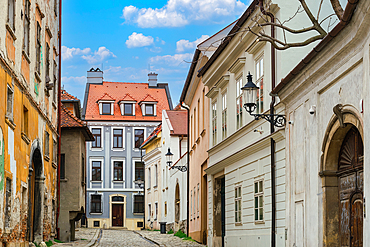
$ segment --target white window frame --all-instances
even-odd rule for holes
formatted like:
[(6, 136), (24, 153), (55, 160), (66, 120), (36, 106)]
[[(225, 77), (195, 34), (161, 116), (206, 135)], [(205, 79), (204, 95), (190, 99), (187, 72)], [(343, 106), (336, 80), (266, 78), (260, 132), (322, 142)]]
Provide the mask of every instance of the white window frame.
[[(131, 163), (132, 161), (132, 188), (135, 189), (141, 190), (138, 188), (136, 188), (134, 181), (135, 181), (135, 162), (141, 162), (141, 159), (139, 158), (132, 158)], [(146, 184), (146, 178), (145, 180), (146, 172), (145, 164), (143, 161), (144, 165), (144, 181)], [(145, 186), (145, 188), (149, 188), (147, 187)], [(127, 185), (126, 188), (128, 188)]]
[(135, 148), (135, 130), (140, 129), (144, 129), (144, 141), (146, 140), (147, 136), (147, 128), (145, 127), (133, 127), (132, 138), (132, 147), (134, 151), (138, 151), (140, 150), (139, 148)]
[[(89, 200), (89, 214), (92, 215), (102, 215), (104, 211), (104, 194), (102, 193), (90, 193)], [(99, 213), (93, 213), (91, 212), (92, 196), (94, 195), (100, 195), (101, 197), (101, 212)]]
[[(221, 132), (222, 136), (222, 140), (226, 139), (227, 137), (227, 128), (228, 124), (227, 123), (227, 90), (226, 90), (224, 91), (223, 91), (221, 96), (222, 100), (222, 105), (221, 122), (221, 128), (222, 128)], [(225, 121), (224, 124), (225, 124), (225, 128), (224, 129), (223, 121)]]
[(236, 85), (236, 115), (238, 118), (238, 108), (241, 100), (242, 104), (242, 109), (240, 110), (239, 117), (240, 115), (239, 120), (240, 124), (238, 126), (238, 122), (236, 119), (236, 130), (240, 129), (243, 125), (243, 93), (241, 89), (243, 86), (243, 72), (238, 78), (237, 76)]
[(199, 217), (199, 211), (200, 197), (200, 193), (199, 195), (200, 191), (200, 186), (198, 182), (197, 189), (197, 217)]
[[(132, 206), (132, 214), (136, 215), (140, 215), (145, 214), (145, 194), (144, 194), (140, 192), (138, 193), (132, 193), (132, 198), (131, 202)], [(144, 213), (134, 213), (135, 197), (135, 195), (139, 195), (144, 196)]]
[[(93, 157), (95, 158), (90, 158), (89, 161), (89, 170), (90, 174), (89, 176), (90, 188), (92, 188), (92, 183), (98, 184), (99, 182), (102, 186), (103, 185), (104, 177), (104, 158), (97, 158)], [(101, 180), (99, 181), (92, 181), (92, 162), (95, 161), (100, 161), (101, 163)]]
[[(119, 104), (122, 117), (123, 116), (135, 116), (135, 109), (136, 101), (120, 101)], [(124, 104), (132, 104), (132, 115), (125, 115), (124, 112), (125, 114), (124, 109)]]
[(89, 142), (90, 150), (91, 151), (103, 151), (104, 149), (104, 127), (102, 126), (89, 126), (90, 131), (92, 132), (93, 127), (95, 129), (96, 129), (100, 128), (101, 130), (101, 146), (100, 148), (96, 147), (92, 147), (92, 142)]
[[(114, 115), (114, 101), (112, 100), (101, 100), (97, 103), (99, 103), (99, 111), (100, 115)], [(109, 103), (111, 108), (111, 114), (103, 114), (103, 110), (102, 103)]]
[[(263, 101), (260, 104), (259, 100), (262, 97), (263, 100), (264, 89), (264, 82), (263, 82), (264, 76), (264, 54), (262, 53), (258, 55), (255, 60), (255, 84), (259, 87), (258, 92), (259, 98), (257, 97), (257, 105), (256, 112), (258, 113), (262, 113), (264, 112)], [(263, 84), (263, 86), (260, 85), (261, 80), (262, 80)], [(260, 69), (261, 67), (262, 64), (262, 70)], [(261, 111), (261, 107), (262, 105), (262, 109)], [(259, 103), (259, 107), (258, 105)]]
[[(211, 131), (210, 135), (212, 139), (212, 146), (216, 146), (217, 144), (217, 100), (214, 100), (211, 105)], [(215, 116), (213, 116), (213, 114), (214, 108), (215, 106)], [(214, 127), (216, 127), (216, 132), (214, 133), (213, 131)], [(215, 126), (214, 125), (215, 122)]]
[[(156, 108), (157, 102), (153, 102), (147, 101), (149, 102), (142, 102), (140, 105), (143, 117), (144, 116), (155, 116), (153, 117), (157, 116), (157, 110)], [(146, 107), (147, 103), (149, 105), (153, 105), (153, 115), (146, 115)]]
[[(14, 91), (12, 87), (11, 87), (7, 84), (6, 101), (6, 117), (13, 122), (14, 116)], [(8, 91), (12, 92), (11, 93), (11, 112), (8, 111), (9, 106), (8, 105), (8, 93), (9, 95)]]
[[(113, 127), (112, 125), (111, 130), (111, 150), (114, 151), (124, 151), (125, 149), (125, 127)], [(114, 133), (114, 129), (121, 129), (122, 131), (123, 136), (122, 139), (122, 148), (114, 148), (114, 139), (113, 137)]]
[[(237, 184), (236, 186), (235, 184), (234, 195), (234, 218), (235, 224), (242, 224), (242, 184)], [(238, 189), (240, 189), (240, 196), (238, 196)], [(240, 221), (237, 221), (238, 217), (237, 217), (239, 213)], [(238, 203), (240, 208), (237, 209), (239, 210), (236, 210)]]
[(151, 221), (151, 208), (152, 210), (151, 205), (152, 207), (151, 203), (148, 203), (148, 219), (146, 220)]
[[(123, 187), (125, 187), (126, 175), (126, 165), (125, 158), (112, 158), (111, 161), (111, 187), (114, 188), (113, 185), (114, 184), (116, 184), (123, 183)], [(123, 162), (122, 174), (123, 176), (123, 181), (115, 181), (114, 178), (114, 162), (117, 161)]]
[(159, 206), (158, 201), (155, 201), (155, 205), (154, 203), (155, 207), (155, 216), (154, 221), (157, 221), (158, 219)]
[[(264, 199), (264, 190), (265, 192), (264, 184), (264, 180), (262, 179), (258, 179), (254, 181), (253, 186), (254, 196), (253, 205), (253, 214), (255, 223), (263, 223), (265, 218)], [(258, 206), (256, 209), (255, 205), (255, 201), (257, 197), (258, 199)], [(258, 192), (256, 193), (255, 189), (255, 185), (257, 182), (258, 188)], [(255, 210), (257, 209), (258, 214), (257, 212), (258, 219), (256, 220)], [(262, 210), (262, 219), (259, 218), (261, 208)], [(260, 206), (260, 198), (262, 198), (262, 206)], [(262, 185), (262, 191), (260, 191), (260, 182)]]

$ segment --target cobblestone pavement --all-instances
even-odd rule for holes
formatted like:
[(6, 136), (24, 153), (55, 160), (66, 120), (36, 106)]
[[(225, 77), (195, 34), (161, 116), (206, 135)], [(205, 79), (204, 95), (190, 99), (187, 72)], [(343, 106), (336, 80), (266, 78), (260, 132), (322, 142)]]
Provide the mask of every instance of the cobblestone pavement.
[(138, 234), (132, 231), (126, 230), (103, 230), (101, 239), (98, 245), (96, 246), (103, 247), (134, 247), (155, 246), (159, 246), (155, 244), (142, 237)]
[(68, 243), (57, 243), (52, 246), (66, 246), (83, 247), (92, 245), (95, 241), (95, 240), (98, 236), (100, 229), (88, 228), (78, 228), (75, 233), (76, 241), (75, 241)]
[(177, 237), (172, 234), (160, 234), (160, 232), (156, 231), (150, 231), (144, 230), (142, 231), (136, 231), (137, 233), (146, 238), (149, 239), (157, 244), (157, 245), (165, 247), (189, 246), (194, 247), (204, 247), (205, 245), (198, 244), (198, 243), (193, 241), (187, 240), (183, 240)]

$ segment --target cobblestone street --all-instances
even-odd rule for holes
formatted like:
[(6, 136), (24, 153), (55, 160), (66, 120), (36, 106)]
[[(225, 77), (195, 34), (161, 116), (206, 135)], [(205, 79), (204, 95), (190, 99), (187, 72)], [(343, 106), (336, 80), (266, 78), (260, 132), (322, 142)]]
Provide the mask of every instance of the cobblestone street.
[(193, 241), (183, 240), (177, 237), (172, 234), (161, 234), (157, 231), (139, 231), (119, 230), (103, 229), (100, 234), (100, 229), (84, 228), (79, 228), (76, 232), (76, 241), (69, 243), (59, 243), (52, 246), (56, 246), (90, 247), (134, 247), (138, 246), (142, 247), (149, 246), (174, 247), (177, 246), (196, 247), (200, 247), (204, 246)]

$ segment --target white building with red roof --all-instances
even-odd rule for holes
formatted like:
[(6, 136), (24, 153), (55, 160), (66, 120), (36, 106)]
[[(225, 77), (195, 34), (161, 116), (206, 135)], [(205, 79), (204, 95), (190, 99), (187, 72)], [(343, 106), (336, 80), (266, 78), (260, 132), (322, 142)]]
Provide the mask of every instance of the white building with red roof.
[(103, 72), (99, 69), (91, 69), (87, 74), (87, 80), (83, 110), (83, 117), (95, 138), (94, 142), (87, 144), (86, 160), (87, 168), (87, 195), (86, 216), (88, 220), (88, 227), (112, 228), (117, 227), (126, 228), (131, 230), (140, 229), (144, 224), (143, 220), (144, 214), (144, 198), (143, 191), (133, 182), (144, 178), (144, 167), (141, 156), (145, 153), (139, 148), (143, 142), (162, 120), (162, 111), (172, 109), (172, 103), (168, 83), (157, 83), (157, 74), (150, 72), (148, 83), (113, 82), (103, 81)]

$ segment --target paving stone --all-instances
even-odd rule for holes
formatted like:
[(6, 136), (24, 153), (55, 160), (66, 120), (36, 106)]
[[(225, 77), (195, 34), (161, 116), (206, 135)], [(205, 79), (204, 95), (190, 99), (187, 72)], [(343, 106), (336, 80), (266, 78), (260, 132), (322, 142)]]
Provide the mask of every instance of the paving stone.
[(113, 247), (111, 246), (120, 247), (135, 247), (154, 246), (158, 246), (145, 239), (138, 234), (132, 231), (126, 230), (103, 230), (102, 236), (98, 246), (101, 247)]
[(184, 240), (175, 236), (172, 234), (162, 234), (161, 235), (159, 231), (153, 231), (144, 230), (140, 231), (136, 231), (138, 233), (144, 237), (153, 241), (161, 246), (169, 247), (182, 246), (200, 247), (204, 247), (205, 245), (200, 244), (194, 241), (188, 240)]

